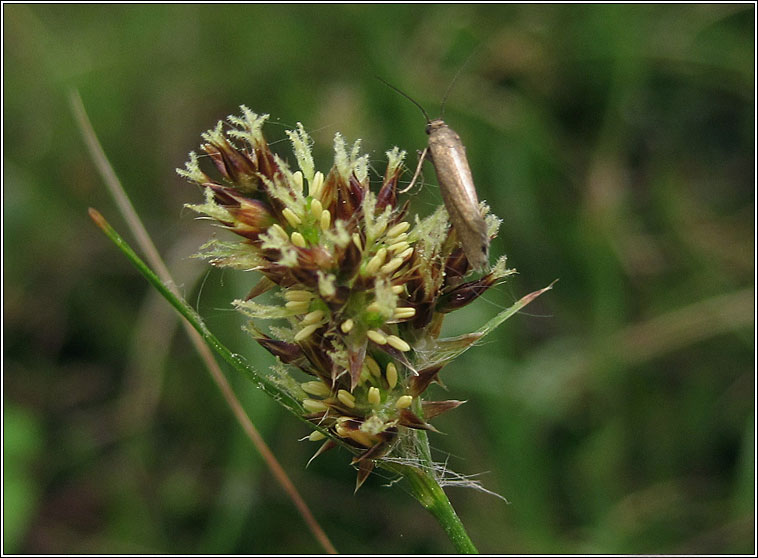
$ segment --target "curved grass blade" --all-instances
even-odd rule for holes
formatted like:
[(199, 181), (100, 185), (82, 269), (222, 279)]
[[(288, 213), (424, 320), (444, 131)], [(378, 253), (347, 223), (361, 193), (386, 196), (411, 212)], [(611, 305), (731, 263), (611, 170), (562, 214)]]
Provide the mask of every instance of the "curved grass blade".
[[(139, 257), (124, 239), (117, 233), (97, 210), (90, 208), (89, 215), (106, 236), (115, 244), (149, 282), (187, 321), (207, 345), (215, 351), (238, 371), (242, 373), (301, 420), (309, 424), (311, 429), (315, 426), (303, 417), (303, 409), (300, 403), (267, 377), (256, 370), (240, 355), (232, 352), (211, 333), (197, 312), (158, 277)], [(316, 538), (328, 554), (338, 554), (336, 550), (314, 517), (285, 472), (248, 418), (222, 374), (223, 382), (217, 382), (236, 417), (251, 438), (283, 488), (287, 492)]]
[(428, 350), (429, 358), (422, 363), (424, 368), (445, 364), (454, 359), (472, 346), (543, 293), (551, 289), (557, 280), (544, 288), (527, 294), (510, 307), (502, 311), (474, 332), (455, 337), (438, 339), (432, 350)]
[(190, 324), (202, 337), (205, 342), (236, 370), (244, 374), (261, 389), (302, 420), (312, 426), (312, 424), (302, 417), (305, 412), (301, 404), (282, 388), (266, 376), (260, 373), (240, 355), (231, 351), (209, 330), (198, 313), (184, 300), (178, 296), (165, 284), (157, 276), (134, 251), (128, 243), (117, 233), (97, 210), (90, 208), (89, 212), (90, 216), (95, 223), (122, 252), (149, 282)]

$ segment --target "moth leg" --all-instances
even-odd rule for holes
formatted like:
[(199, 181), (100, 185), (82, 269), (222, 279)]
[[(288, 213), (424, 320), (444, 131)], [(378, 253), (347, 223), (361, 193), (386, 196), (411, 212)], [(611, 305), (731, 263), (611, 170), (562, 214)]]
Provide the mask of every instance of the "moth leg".
[(428, 147), (420, 153), (419, 158), (418, 164), (411, 181), (407, 187), (397, 193), (405, 193), (412, 189), (417, 179), (421, 172), (422, 165), (427, 156), (428, 152)]

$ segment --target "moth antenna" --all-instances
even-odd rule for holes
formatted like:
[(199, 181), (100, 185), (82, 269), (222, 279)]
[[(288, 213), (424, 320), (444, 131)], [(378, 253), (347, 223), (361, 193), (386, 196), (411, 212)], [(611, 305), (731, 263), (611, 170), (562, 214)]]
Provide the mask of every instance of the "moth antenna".
[(468, 64), (473, 57), (482, 47), (481, 43), (480, 45), (471, 52), (467, 57), (463, 64), (459, 68), (447, 88), (443, 97), (440, 110), (441, 117), (444, 117), (444, 112), (447, 100), (449, 95), (463, 70)]
[(398, 93), (405, 97), (413, 103), (421, 110), (428, 123), (432, 122), (427, 112), (422, 105), (410, 96), (398, 88), (389, 83), (379, 76), (374, 76), (379, 80), (386, 85)]

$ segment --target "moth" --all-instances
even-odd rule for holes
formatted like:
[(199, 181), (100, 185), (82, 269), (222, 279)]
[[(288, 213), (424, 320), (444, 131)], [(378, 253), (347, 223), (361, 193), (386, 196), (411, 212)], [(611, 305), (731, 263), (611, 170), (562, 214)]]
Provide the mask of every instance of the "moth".
[(458, 134), (447, 125), (441, 118), (430, 119), (425, 109), (417, 102), (405, 93), (380, 78), (379, 79), (394, 90), (407, 98), (420, 108), (427, 121), (426, 132), (429, 137), (427, 146), (421, 154), (418, 166), (409, 186), (404, 191), (408, 190), (413, 186), (425, 159), (429, 158), (433, 164), (444, 203), (454, 229), (467, 259), (474, 269), (483, 270), (487, 268), (489, 260), (489, 237), (485, 220), (479, 208), (479, 201), (463, 143)]

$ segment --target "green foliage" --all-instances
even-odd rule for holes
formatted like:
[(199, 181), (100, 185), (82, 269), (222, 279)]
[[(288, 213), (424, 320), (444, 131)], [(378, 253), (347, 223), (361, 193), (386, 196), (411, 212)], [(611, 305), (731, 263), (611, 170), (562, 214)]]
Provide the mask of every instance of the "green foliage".
[[(96, 206), (124, 231), (86, 153), (66, 104), (67, 87), (77, 86), (107, 154), (184, 291), (214, 333), (264, 371), (272, 358), (248, 342), (230, 302), (253, 287), (233, 271), (209, 271), (191, 256), (209, 234), (182, 205), (202, 197), (173, 172), (196, 146), (197, 134), (244, 104), (274, 117), (265, 130), (269, 141), (282, 140), (299, 120), (315, 140), (315, 168), (328, 167), (334, 131), (342, 131), (349, 146), (359, 136), (373, 166), (384, 164), (384, 150), (395, 144), (412, 155), (427, 142), (419, 109), (373, 78), (377, 74), (412, 95), (434, 116), (450, 80), (473, 51), (448, 98), (444, 117), (464, 140), (479, 194), (504, 221), (490, 252), (505, 255), (520, 275), (458, 314), (445, 336), (470, 331), (521, 297), (560, 277), (560, 283), (441, 373), (452, 397), (469, 402), (437, 421), (434, 457), (469, 475), (484, 471), (483, 484), (509, 498), (510, 506), (475, 491), (449, 488), (455, 508), (481, 552), (752, 553), (754, 536), (754, 174), (753, 5), (20, 5), (4, 7), (4, 485), (5, 551), (33, 553), (170, 552), (310, 553), (319, 551), (291, 504), (274, 483), (176, 327), (172, 312), (90, 224), (85, 208)], [(304, 467), (314, 445), (298, 441), (308, 430), (239, 377), (229, 376), (239, 396), (338, 549), (347, 553), (446, 553), (452, 549), (433, 519), (376, 475), (353, 497), (354, 475), (337, 450)], [(420, 213), (441, 202), (430, 166), (424, 166), (426, 184), (412, 202)]]

